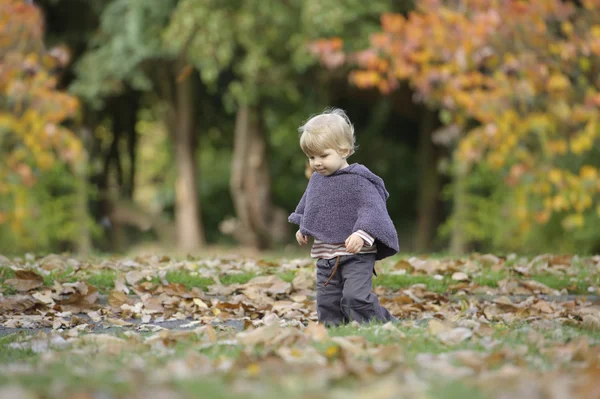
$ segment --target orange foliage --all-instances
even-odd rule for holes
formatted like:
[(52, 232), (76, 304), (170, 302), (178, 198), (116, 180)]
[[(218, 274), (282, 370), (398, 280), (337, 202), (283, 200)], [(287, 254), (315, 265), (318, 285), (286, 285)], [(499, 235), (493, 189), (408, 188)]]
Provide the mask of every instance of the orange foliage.
[[(381, 17), (382, 31), (372, 37), (371, 48), (350, 57), (360, 69), (351, 73), (350, 80), (360, 87), (379, 87), (387, 91), (399, 81), (407, 81), (424, 103), (449, 115), (444, 122), (464, 130), (458, 144), (458, 159), (468, 163), (484, 163), (506, 176), (506, 182), (515, 189), (521, 206), (514, 213), (523, 226), (547, 222), (553, 212), (563, 215), (563, 227), (569, 229), (581, 227), (584, 222), (583, 213), (600, 211), (600, 185), (598, 177), (600, 162), (592, 153), (600, 140), (600, 0), (583, 1), (583, 8), (578, 8), (571, 2), (555, 0), (501, 1), (477, 0), (424, 0), (419, 2), (418, 9), (407, 16), (388, 14)], [(477, 127), (467, 130), (474, 122)]]
[(80, 107), (76, 98), (58, 90), (56, 72), (69, 61), (68, 50), (59, 47), (46, 51), (43, 40), (43, 20), (40, 10), (35, 6), (21, 0), (3, 0), (0, 4), (0, 97), (1, 101), (0, 114), (0, 157), (0, 196), (9, 202), (2, 201), (0, 211), (0, 223), (10, 223), (18, 232), (21, 221), (27, 216), (24, 210), (28, 191), (45, 170), (52, 168), (55, 162), (60, 161), (73, 164), (78, 161), (82, 153), (82, 144), (73, 132), (62, 125), (66, 121), (74, 119)]

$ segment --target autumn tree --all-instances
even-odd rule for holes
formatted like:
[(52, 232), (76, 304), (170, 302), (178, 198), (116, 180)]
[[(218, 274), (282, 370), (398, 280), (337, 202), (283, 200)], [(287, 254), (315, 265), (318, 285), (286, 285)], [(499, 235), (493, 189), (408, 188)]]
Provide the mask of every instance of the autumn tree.
[[(76, 98), (57, 89), (57, 75), (69, 61), (69, 52), (65, 47), (46, 48), (44, 42), (44, 26), (42, 12), (30, 2), (19, 0), (5, 0), (0, 5), (0, 63), (0, 230), (8, 229), (13, 239), (3, 238), (4, 244), (13, 245), (12, 249), (39, 249), (50, 246), (51, 242), (81, 242), (78, 237), (85, 237), (86, 214), (85, 193), (79, 197), (77, 183), (73, 183), (73, 175), (79, 175), (85, 155), (80, 140), (72, 129), (75, 125), (80, 104)], [(50, 192), (59, 190), (61, 199)], [(81, 245), (89, 247), (89, 242)]]
[[(384, 14), (381, 19), (382, 31), (371, 37), (371, 49), (353, 54), (353, 59), (359, 67), (349, 78), (360, 87), (378, 87), (384, 94), (392, 91), (402, 82), (407, 82), (414, 90), (416, 99), (437, 111), (445, 125), (436, 138), (454, 144), (453, 167), (457, 198), (466, 200), (455, 201), (454, 231), (459, 236), (466, 232), (471, 238), (488, 239), (502, 230), (503, 236), (498, 242), (506, 248), (521, 248), (524, 242), (539, 244), (539, 239), (532, 235), (550, 225), (559, 229), (550, 245), (555, 249), (569, 249), (568, 243), (583, 242), (566, 238), (567, 232), (572, 238), (598, 224), (600, 213), (600, 191), (598, 142), (600, 94), (600, 1), (583, 1), (580, 6), (558, 0), (515, 1), (501, 2), (478, 0), (451, 1), (430, 0), (421, 2), (416, 10), (406, 15)], [(477, 204), (489, 203), (469, 190), (469, 177), (483, 174), (501, 179), (493, 188), (494, 193), (503, 192), (495, 198), (494, 221), (484, 224), (491, 217)], [(599, 242), (598, 234), (591, 233), (586, 242)]]

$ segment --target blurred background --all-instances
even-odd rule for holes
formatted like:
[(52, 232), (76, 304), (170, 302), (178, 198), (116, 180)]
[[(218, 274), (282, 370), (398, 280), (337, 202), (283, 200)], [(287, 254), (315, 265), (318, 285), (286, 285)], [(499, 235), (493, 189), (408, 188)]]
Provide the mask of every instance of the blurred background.
[(553, 0), (507, 1), (305, 0), (0, 0), (0, 253), (9, 254), (32, 252), (124, 253), (144, 247), (198, 255), (213, 248), (246, 248), (262, 251), (298, 251), (294, 240), (295, 226), (286, 222), (308, 183), (305, 157), (299, 148), (297, 128), (311, 115), (331, 106), (344, 108), (355, 125), (359, 149), (350, 161), (361, 163), (383, 178), (390, 193), (388, 208), (399, 234), (401, 251), (413, 253), (486, 251), (500, 253), (567, 252), (585, 254), (600, 252), (600, 140), (600, 1)]

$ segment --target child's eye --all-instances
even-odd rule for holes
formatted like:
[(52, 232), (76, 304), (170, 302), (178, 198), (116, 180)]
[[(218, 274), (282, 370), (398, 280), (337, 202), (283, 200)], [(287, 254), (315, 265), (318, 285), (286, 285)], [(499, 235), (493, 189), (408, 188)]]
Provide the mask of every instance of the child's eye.
[(312, 157), (309, 157), (310, 160), (314, 160), (314, 157), (310, 156)]
[(321, 155), (322, 158), (324, 158), (328, 156), (328, 154), (325, 154)]

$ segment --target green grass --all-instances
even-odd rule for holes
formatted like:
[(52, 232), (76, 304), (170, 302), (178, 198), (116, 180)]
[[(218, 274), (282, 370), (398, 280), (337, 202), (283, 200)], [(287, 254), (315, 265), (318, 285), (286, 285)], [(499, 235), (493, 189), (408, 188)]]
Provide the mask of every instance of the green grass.
[(290, 283), (293, 281), (296, 276), (296, 272), (294, 271), (285, 271), (287, 272), (282, 272), (275, 274), (284, 281)]
[(13, 348), (9, 346), (12, 342), (13, 343), (19, 342), (22, 338), (24, 334), (15, 333), (1, 337), (0, 338), (0, 364), (5, 364), (18, 362), (25, 361), (30, 361), (38, 359), (40, 356), (31, 349), (25, 349)]
[(89, 274), (85, 279), (87, 283), (97, 288), (102, 293), (107, 293), (114, 289), (115, 285), (115, 281), (117, 277), (117, 273), (112, 270), (102, 270)]
[(201, 276), (197, 274), (192, 274), (188, 272), (179, 270), (175, 271), (171, 271), (167, 272), (166, 276), (166, 280), (170, 283), (183, 284), (187, 289), (191, 289), (195, 287), (202, 289), (203, 291), (207, 289), (208, 286), (214, 284), (213, 279)]
[(459, 381), (438, 381), (440, 382), (435, 382), (428, 392), (429, 398), (436, 399), (485, 399), (488, 397), (478, 388)]
[(374, 286), (380, 286), (394, 290), (405, 289), (415, 284), (425, 284), (428, 290), (435, 292), (442, 293), (448, 291), (449, 285), (453, 282), (450, 278), (446, 276), (441, 280), (436, 280), (431, 276), (409, 275), (394, 275), (381, 273), (373, 279)]
[(247, 272), (236, 274), (229, 274), (218, 277), (223, 285), (241, 284), (245, 284), (253, 278), (257, 276), (258, 274)]

